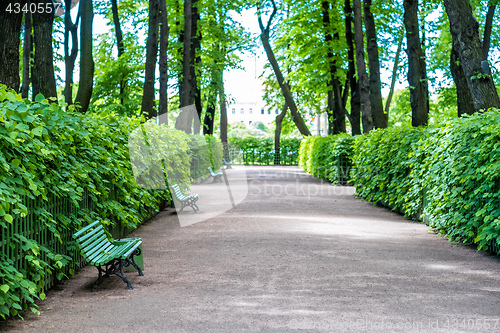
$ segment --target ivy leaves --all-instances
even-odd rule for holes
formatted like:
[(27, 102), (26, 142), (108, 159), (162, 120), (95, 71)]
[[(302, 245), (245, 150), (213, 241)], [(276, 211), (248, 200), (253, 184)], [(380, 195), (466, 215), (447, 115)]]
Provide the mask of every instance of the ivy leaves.
[(377, 202), (383, 201), (408, 215), (419, 215), (423, 212), (431, 220), (430, 225), (448, 236), (450, 240), (477, 244), (479, 250), (487, 250), (494, 246), (498, 249), (500, 242), (500, 110), (492, 110), (465, 118), (450, 118), (439, 125), (425, 128), (395, 127), (383, 130), (377, 130), (357, 138), (354, 147), (354, 162), (358, 172), (354, 180), (358, 195), (370, 201)]

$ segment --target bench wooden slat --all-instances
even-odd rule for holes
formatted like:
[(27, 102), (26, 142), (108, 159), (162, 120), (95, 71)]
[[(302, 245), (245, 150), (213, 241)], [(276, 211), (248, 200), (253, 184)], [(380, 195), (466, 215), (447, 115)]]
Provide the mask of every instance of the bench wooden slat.
[(99, 225), (99, 226), (82, 236), (77, 238), (80, 243), (84, 242), (85, 241), (89, 238), (97, 234), (100, 234), (104, 232), (104, 229), (102, 225)]
[(91, 244), (90, 243), (88, 248), (83, 249), (85, 250), (83, 251), (90, 257), (95, 253), (101, 251), (101, 250), (105, 250), (111, 245), (112, 245), (106, 237), (103, 241), (102, 239), (99, 243), (94, 244), (93, 248), (89, 246), (93, 245)]
[(80, 244), (81, 247), (84, 252), (88, 251), (104, 240), (110, 242), (105, 234), (100, 234), (99, 235), (95, 235), (95, 236), (90, 238), (86, 241)]

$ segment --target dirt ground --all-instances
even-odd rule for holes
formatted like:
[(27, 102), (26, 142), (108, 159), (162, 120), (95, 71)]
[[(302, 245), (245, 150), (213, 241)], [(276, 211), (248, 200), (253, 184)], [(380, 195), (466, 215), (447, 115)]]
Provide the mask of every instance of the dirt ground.
[[(89, 265), (71, 279), (49, 291), (45, 300), (40, 303), (41, 315), (26, 314), (24, 321), (12, 320), (0, 323), (0, 331), (13, 332), (442, 332), (500, 332), (500, 262), (497, 258), (462, 245), (453, 245), (444, 238), (431, 232), (426, 225), (405, 219), (397, 214), (355, 198), (353, 188), (332, 186), (307, 175), (295, 167), (247, 167), (249, 195), (235, 208), (205, 221), (181, 227), (177, 215), (164, 211), (134, 232), (133, 236), (143, 238), (144, 276), (127, 273), (135, 289), (129, 291), (119, 278), (111, 277), (101, 284), (94, 294), (90, 290), (98, 271)], [(198, 206), (203, 210), (201, 198)]]

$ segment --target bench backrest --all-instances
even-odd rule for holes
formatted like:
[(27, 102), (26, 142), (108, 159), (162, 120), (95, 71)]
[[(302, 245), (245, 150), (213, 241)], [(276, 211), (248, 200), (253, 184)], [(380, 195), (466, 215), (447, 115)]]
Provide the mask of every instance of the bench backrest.
[(178, 184), (174, 184), (171, 186), (177, 199), (182, 201), (182, 200), (186, 199), (186, 197), (182, 192)]
[(101, 222), (98, 220), (94, 222), (83, 228), (74, 234), (73, 237), (84, 258), (88, 259), (92, 257), (96, 254), (102, 251), (106, 252), (113, 248), (114, 246), (109, 240), (107, 235)]

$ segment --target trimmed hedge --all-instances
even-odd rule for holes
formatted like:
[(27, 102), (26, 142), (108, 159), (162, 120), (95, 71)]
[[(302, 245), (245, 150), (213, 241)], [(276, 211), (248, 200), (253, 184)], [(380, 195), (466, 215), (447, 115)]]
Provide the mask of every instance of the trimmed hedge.
[(459, 241), (468, 244), (476, 243), (479, 250), (490, 250), (500, 255), (500, 110), (492, 110), (468, 117), (451, 119), (435, 127), (419, 128), (399, 127), (375, 131), (357, 138), (354, 147), (354, 162), (359, 174), (353, 179), (359, 196), (374, 202), (385, 202), (409, 216), (419, 215), (421, 211), (430, 221), (430, 225), (453, 241)]
[[(76, 230), (99, 218), (105, 224), (131, 229), (156, 212), (161, 201), (171, 201), (169, 190), (149, 190), (138, 187), (135, 182), (129, 152), (129, 136), (134, 130), (148, 134), (136, 136), (146, 139), (152, 148), (146, 157), (156, 161), (167, 160), (164, 166), (169, 176), (188, 185), (190, 181), (188, 136), (183, 132), (148, 123), (141, 125), (140, 119), (107, 114), (81, 114), (73, 110), (63, 111), (61, 107), (38, 94), (33, 103), (0, 84), (0, 236), (0, 318), (16, 314), (30, 307), (33, 312), (39, 312), (34, 303), (36, 299), (45, 297), (46, 281), (51, 280), (50, 276), (61, 279), (67, 274), (73, 274), (79, 263), (78, 254), (69, 236)], [(147, 180), (148, 164), (138, 163), (135, 170)], [(53, 239), (59, 250), (37, 239)], [(216, 159), (223, 154), (214, 148), (211, 155)], [(25, 230), (31, 224), (36, 225), (36, 230)], [(164, 149), (164, 142), (172, 143), (168, 149)], [(204, 163), (210, 163), (210, 156), (206, 155)], [(139, 150), (138, 159), (144, 158)]]
[(310, 136), (303, 139), (300, 146), (299, 155), (299, 166), (305, 171), (318, 178), (324, 179), (329, 181), (335, 183), (349, 174), (351, 170), (351, 161), (353, 153), (352, 147), (354, 142), (354, 138), (347, 134), (339, 134), (339, 135), (323, 137), (319, 136)]
[[(236, 137), (231, 137), (227, 140), (238, 147), (243, 151), (243, 162), (245, 165), (258, 164), (262, 164), (266, 165), (273, 164), (275, 160), (274, 139), (269, 137), (265, 138), (246, 137), (242, 138)], [(282, 138), (280, 141), (280, 158), (281, 164), (292, 165), (297, 165), (297, 161), (298, 153), (301, 142), (302, 139), (296, 138)]]

